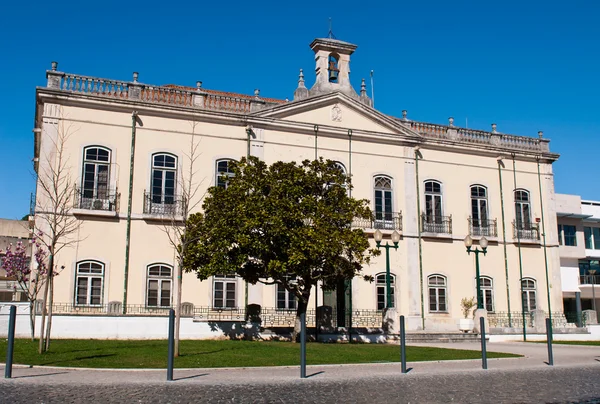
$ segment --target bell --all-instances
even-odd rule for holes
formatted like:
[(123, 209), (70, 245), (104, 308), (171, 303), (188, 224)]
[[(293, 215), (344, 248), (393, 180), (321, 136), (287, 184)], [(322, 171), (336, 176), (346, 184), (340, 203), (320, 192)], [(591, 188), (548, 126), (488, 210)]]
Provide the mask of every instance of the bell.
[(338, 72), (337, 68), (336, 70), (331, 69), (330, 71), (329, 69), (329, 81), (332, 82), (337, 82), (338, 78)]

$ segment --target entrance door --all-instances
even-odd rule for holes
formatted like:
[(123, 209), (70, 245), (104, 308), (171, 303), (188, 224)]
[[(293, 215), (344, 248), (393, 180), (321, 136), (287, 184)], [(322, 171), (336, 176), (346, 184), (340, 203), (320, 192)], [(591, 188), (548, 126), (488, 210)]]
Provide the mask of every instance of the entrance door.
[(324, 291), (323, 299), (324, 305), (331, 306), (334, 313), (334, 318), (336, 322), (335, 327), (348, 327), (350, 323), (351, 293), (351, 281), (345, 280), (341, 280), (334, 291)]

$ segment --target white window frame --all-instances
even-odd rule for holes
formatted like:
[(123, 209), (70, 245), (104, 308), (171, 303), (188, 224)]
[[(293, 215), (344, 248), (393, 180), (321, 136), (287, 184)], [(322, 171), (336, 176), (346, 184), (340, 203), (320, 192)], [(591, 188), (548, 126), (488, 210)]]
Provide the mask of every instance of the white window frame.
[[(387, 308), (386, 272), (382, 272), (375, 275), (376, 293), (376, 304), (377, 310), (382, 310)], [(396, 276), (390, 272), (390, 285), (391, 299), (391, 303), (390, 307), (394, 308), (396, 303), (395, 294), (395, 284)], [(383, 305), (381, 308), (379, 296), (383, 296)]]
[[(488, 227), (489, 222), (489, 215), (488, 192), (487, 187), (477, 184), (475, 184), (470, 187), (471, 202), (471, 206), (472, 224), (474, 228), (481, 228)], [(484, 196), (479, 196), (480, 190), (483, 190)], [(475, 189), (477, 193), (477, 197), (472, 194)], [(476, 209), (475, 209), (474, 202), (476, 205)], [(482, 204), (484, 205), (482, 208)]]
[[(443, 198), (443, 186), (441, 181), (431, 179), (424, 181), (425, 209), (425, 222), (430, 223), (442, 224), (444, 215)], [(431, 183), (432, 185), (439, 185), (439, 191), (427, 191), (427, 185)], [(435, 208), (439, 205), (439, 211)], [(438, 201), (436, 205), (436, 198)]]
[[(483, 301), (483, 307), (489, 312), (495, 312), (494, 302), (495, 304), (493, 285), (493, 278), (486, 276), (481, 276), (480, 279), (481, 284), (480, 287), (482, 295)], [(487, 281), (490, 284), (486, 284)], [(489, 293), (489, 298), (488, 295), (488, 291)]]
[[(173, 267), (170, 265), (162, 263), (155, 263), (147, 266), (146, 275), (147, 275), (146, 288), (146, 307), (151, 308), (163, 308), (172, 306), (172, 298), (173, 284), (172, 280), (173, 272)], [(150, 293), (151, 289), (150, 286), (151, 282), (156, 282), (158, 287), (157, 288), (156, 305), (150, 305)], [(165, 284), (169, 284), (168, 295), (168, 305), (162, 305), (164, 291), (163, 286)], [(159, 269), (159, 275), (151, 274), (151, 270), (156, 268), (160, 268)], [(162, 275), (160, 274), (164, 269), (169, 269), (169, 275)]]
[[(522, 299), (525, 304), (523, 308), (525, 312), (529, 312), (533, 311), (537, 309), (537, 283), (535, 279), (531, 278), (524, 278), (521, 280), (522, 286)], [(530, 302), (532, 302), (531, 298), (533, 295), (533, 308)]]
[[(215, 186), (220, 187), (227, 188), (229, 183), (229, 179), (235, 177), (235, 173), (231, 172), (229, 166), (229, 162), (236, 162), (236, 160), (229, 158), (222, 158), (224, 159), (219, 159), (215, 161)], [(224, 163), (222, 162), (227, 162), (227, 171), (219, 171), (219, 163)], [(220, 184), (219, 181), (223, 175), (229, 178), (227, 180)]]
[[(276, 285), (275, 306), (277, 310), (297, 310), (297, 298), (288, 290), (278, 283)], [(291, 283), (296, 282), (296, 275), (286, 275), (285, 278), (286, 282)], [(284, 307), (280, 307), (280, 295), (283, 294), (284, 300)]]
[[(381, 222), (387, 221), (388, 222), (393, 221), (394, 205), (393, 184), (394, 186), (393, 177), (386, 175), (375, 175), (374, 178), (374, 208), (375, 220)], [(380, 199), (381, 210), (377, 211), (377, 200)], [(389, 198), (386, 198), (386, 193), (389, 194)], [(377, 196), (378, 192), (382, 195), (379, 197)], [(386, 199), (389, 199), (389, 203), (386, 203)], [(385, 180), (387, 184), (383, 183)]]
[[(152, 153), (151, 160), (150, 194), (152, 204), (172, 205), (176, 203), (176, 199), (178, 176), (178, 157), (172, 153), (162, 152)], [(174, 159), (173, 166), (166, 166), (166, 161), (164, 166), (156, 165), (156, 158), (160, 156), (168, 157)], [(167, 195), (165, 187), (168, 173), (172, 173), (173, 177), (173, 188), (172, 195)], [(155, 176), (155, 172), (161, 172), (161, 177), (160, 194), (155, 193), (155, 186), (154, 182)]]
[[(531, 196), (530, 192), (524, 189), (516, 189), (514, 192), (515, 214), (515, 222), (518, 230), (531, 230), (533, 226), (532, 227), (531, 214)], [(523, 199), (522, 195), (526, 195), (526, 199)]]
[[(91, 260), (85, 260), (77, 262), (76, 267), (75, 285), (74, 292), (74, 302), (76, 306), (100, 306), (103, 304), (105, 269), (105, 264), (99, 261)], [(85, 287), (85, 303), (80, 303), (79, 299), (82, 287)], [(98, 272), (92, 272), (92, 265), (100, 267)], [(100, 280), (100, 286), (93, 286), (92, 284), (94, 280)], [(89, 265), (89, 272), (82, 272), (84, 265)], [(99, 289), (99, 293), (93, 294), (94, 289)], [(80, 281), (85, 280), (85, 285), (80, 285)], [(97, 298), (98, 302), (94, 303), (92, 298)], [(98, 271), (97, 267), (94, 271)]]
[[(224, 274), (213, 275), (213, 288), (212, 299), (211, 303), (213, 308), (218, 309), (222, 309), (226, 310), (231, 309), (237, 309), (237, 279), (236, 275)], [(227, 298), (228, 286), (233, 285), (233, 290), (234, 296), (232, 300)], [(217, 298), (217, 291), (222, 293), (221, 297)], [(230, 301), (233, 300), (233, 304), (228, 306), (228, 300)], [(219, 288), (218, 285), (222, 285)], [(220, 302), (217, 301), (219, 298)]]
[[(93, 207), (94, 205), (93, 200), (99, 200), (105, 201), (110, 198), (111, 188), (110, 190), (111, 180), (111, 164), (112, 150), (106, 147), (98, 145), (84, 146), (83, 153), (83, 158), (80, 202), (86, 207)], [(107, 152), (108, 155), (106, 160), (87, 158), (88, 152), (92, 150), (101, 150)], [(94, 176), (92, 188), (86, 187), (86, 174), (88, 165), (89, 166), (93, 167)], [(106, 176), (105, 181), (101, 181), (99, 173), (100, 171), (100, 166), (105, 168)]]
[[(439, 274), (435, 274), (428, 276), (427, 280), (428, 294), (428, 302), (429, 312), (434, 313), (448, 313), (448, 284), (447, 277), (443, 275)], [(432, 284), (431, 281), (435, 278), (439, 278), (443, 280), (443, 284)], [(432, 290), (435, 298), (435, 309), (431, 309), (431, 304)], [(441, 300), (440, 293), (443, 289), (444, 292), (443, 301)], [(442, 302), (445, 307), (441, 309)]]

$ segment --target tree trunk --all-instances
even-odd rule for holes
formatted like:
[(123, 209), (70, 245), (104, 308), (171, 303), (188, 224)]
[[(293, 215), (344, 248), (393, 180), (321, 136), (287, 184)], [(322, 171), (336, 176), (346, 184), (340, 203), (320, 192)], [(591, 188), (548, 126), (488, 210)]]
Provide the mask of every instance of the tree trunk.
[(179, 358), (180, 350), (179, 352), (180, 329), (181, 312), (182, 294), (182, 266), (178, 264), (177, 275), (177, 292), (175, 308), (175, 314), (174, 347), (174, 356)]
[(44, 339), (45, 326), (46, 316), (47, 307), (46, 307), (49, 290), (49, 280), (51, 276), (54, 263), (54, 258), (52, 253), (50, 253), (49, 258), (49, 269), (46, 275), (46, 281), (44, 287), (44, 295), (42, 305), (42, 315), (40, 331), (40, 335), (38, 353), (41, 354), (43, 353), (45, 348)]
[(310, 288), (302, 292), (302, 296), (298, 299), (298, 303), (294, 328), (292, 335), (292, 341), (299, 342), (299, 339), (301, 331), (301, 323), (300, 318), (301, 314), (306, 313), (309, 300), (310, 296)]
[(49, 280), (50, 285), (49, 289), (48, 316), (48, 321), (46, 333), (45, 350), (46, 351), (48, 351), (50, 346), (50, 341), (52, 321), (53, 294), (53, 277), (54, 279), (53, 273)]
[(33, 342), (35, 338), (35, 302), (30, 300), (29, 304), (30, 312), (30, 318), (31, 336), (31, 341)]

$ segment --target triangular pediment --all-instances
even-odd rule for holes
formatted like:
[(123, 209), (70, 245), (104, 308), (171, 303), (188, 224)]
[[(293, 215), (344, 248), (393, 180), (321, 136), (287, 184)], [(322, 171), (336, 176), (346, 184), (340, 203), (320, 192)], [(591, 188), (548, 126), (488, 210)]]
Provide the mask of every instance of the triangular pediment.
[(391, 118), (360, 102), (344, 94), (337, 92), (308, 98), (284, 104), (265, 110), (257, 112), (253, 115), (260, 117), (280, 119), (285, 121), (306, 123), (323, 126), (390, 134), (400, 134), (412, 137), (418, 137), (418, 134), (412, 131)]

